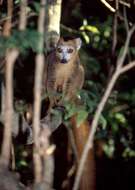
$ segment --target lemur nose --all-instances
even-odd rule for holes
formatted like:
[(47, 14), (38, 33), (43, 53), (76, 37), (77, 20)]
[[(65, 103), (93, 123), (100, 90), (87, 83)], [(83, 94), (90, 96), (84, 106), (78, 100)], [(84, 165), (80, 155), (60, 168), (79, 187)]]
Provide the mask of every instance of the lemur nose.
[(66, 59), (61, 59), (61, 63), (63, 63), (64, 64), (68, 62)]

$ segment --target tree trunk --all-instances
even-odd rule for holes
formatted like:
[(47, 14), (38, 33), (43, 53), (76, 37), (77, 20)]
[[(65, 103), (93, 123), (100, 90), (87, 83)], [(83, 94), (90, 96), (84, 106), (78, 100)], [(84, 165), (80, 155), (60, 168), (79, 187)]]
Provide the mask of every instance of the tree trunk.
[(62, 0), (48, 0), (47, 7), (47, 16), (45, 26), (45, 41), (46, 49), (47, 51), (51, 51), (56, 45), (60, 36), (60, 24), (61, 12), (61, 8)]

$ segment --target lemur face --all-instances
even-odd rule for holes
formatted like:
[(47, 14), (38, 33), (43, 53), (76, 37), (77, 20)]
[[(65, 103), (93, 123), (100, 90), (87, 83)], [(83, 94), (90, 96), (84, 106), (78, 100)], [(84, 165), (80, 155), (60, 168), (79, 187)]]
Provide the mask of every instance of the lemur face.
[(71, 40), (64, 41), (63, 37), (62, 39), (61, 37), (57, 45), (56, 51), (56, 55), (60, 63), (65, 64), (67, 64), (75, 55), (80, 48), (81, 46), (81, 42), (80, 38), (78, 38)]
[(61, 63), (65, 64), (69, 62), (69, 61), (72, 57), (74, 53), (75, 49), (71, 46), (65, 44), (64, 46), (64, 44), (60, 44), (57, 49), (57, 56), (59, 59), (60, 63)]

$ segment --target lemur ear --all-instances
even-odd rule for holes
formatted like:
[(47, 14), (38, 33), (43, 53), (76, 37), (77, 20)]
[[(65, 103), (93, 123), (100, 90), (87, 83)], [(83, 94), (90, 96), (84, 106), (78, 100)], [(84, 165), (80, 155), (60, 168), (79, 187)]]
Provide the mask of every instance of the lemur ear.
[(63, 42), (64, 41), (63, 37), (60, 37), (58, 41), (58, 43)]
[(82, 44), (82, 40), (80, 38), (76, 38), (75, 41), (77, 50), (79, 50), (80, 49)]

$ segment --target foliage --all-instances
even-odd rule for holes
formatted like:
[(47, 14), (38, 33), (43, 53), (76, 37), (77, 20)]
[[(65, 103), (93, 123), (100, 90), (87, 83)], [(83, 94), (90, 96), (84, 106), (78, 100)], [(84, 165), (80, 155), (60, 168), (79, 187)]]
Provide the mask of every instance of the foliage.
[[(78, 35), (83, 41), (83, 45), (80, 51), (81, 60), (84, 65), (86, 78), (84, 88), (79, 93), (80, 97), (83, 102), (83, 106), (77, 107), (69, 103), (65, 103), (64, 121), (69, 120), (71, 116), (77, 113), (77, 125), (79, 126), (81, 122), (87, 118), (91, 121), (95, 111), (107, 84), (109, 79), (109, 72), (112, 66), (115, 67), (115, 66), (112, 60), (111, 54), (113, 39), (113, 21), (114, 15), (108, 14), (106, 18), (102, 20), (98, 17), (92, 15), (88, 16), (84, 15), (83, 4), (81, 2), (72, 12), (73, 19), (67, 18), (69, 23), (67, 28), (61, 28), (61, 34)], [(120, 157), (128, 158), (135, 157), (135, 153), (134, 149), (135, 145), (134, 139), (135, 105), (134, 71), (131, 71), (120, 78), (114, 89), (102, 114), (100, 118), (99, 124), (96, 136), (96, 140), (104, 140), (103, 150), (106, 155), (111, 158)], [(26, 56), (30, 49), (34, 52), (40, 52), (46, 50), (39, 50), (37, 44), (40, 38), (44, 38), (37, 31), (35, 28), (36, 24), (36, 20), (33, 16), (29, 21), (29, 27), (24, 31), (18, 31), (16, 25), (13, 25), (13, 29), (11, 37), (4, 37), (0, 34), (0, 57), (4, 56), (7, 49), (14, 48), (18, 48), (21, 53)], [(116, 57), (122, 49), (125, 39), (125, 27), (123, 21), (120, 21), (117, 29), (118, 35), (117, 48), (115, 54)], [(28, 164), (25, 158), (25, 154), (22, 147), (17, 153), (17, 168), (20, 169), (23, 167), (29, 168)], [(27, 8), (28, 8), (29, 13), (33, 13), (37, 16), (39, 12), (39, 1), (32, 2), (31, 0)], [(126, 61), (127, 63), (135, 57), (134, 38), (132, 43), (131, 43)], [(27, 106), (23, 104), (16, 108), (19, 113), (25, 112)], [(1, 13), (1, 19), (6, 17), (5, 13), (6, 5)], [(16, 0), (14, 3), (16, 7), (19, 5), (20, 1)], [(17, 18), (13, 18), (14, 23)], [(56, 119), (58, 113), (55, 113)], [(22, 153), (24, 157), (19, 155)]]
[[(85, 67), (86, 77), (84, 88), (80, 93), (80, 95), (83, 101), (85, 106), (84, 110), (88, 113), (90, 120), (93, 118), (93, 115), (102, 95), (109, 77), (108, 72), (108, 68), (111, 68), (112, 63), (110, 58), (113, 40), (112, 35), (113, 34), (112, 29), (113, 17), (109, 15), (104, 22), (100, 22), (97, 17), (90, 17), (92, 18), (82, 20), (82, 24), (79, 28), (78, 34), (82, 37), (84, 43), (82, 49), (80, 53), (81, 57), (81, 60)], [(129, 158), (135, 156), (134, 145), (133, 123), (134, 121), (133, 117), (134, 113), (134, 108), (135, 102), (134, 98), (135, 94), (135, 89), (133, 84), (131, 81), (132, 76), (129, 77), (129, 73), (128, 73), (121, 77), (111, 95), (100, 119), (98, 129), (96, 136), (96, 139), (100, 140), (104, 140), (106, 142), (103, 147), (105, 154), (109, 157), (120, 157)], [(125, 30), (124, 23), (121, 22), (118, 27), (118, 37), (117, 46), (120, 47), (118, 52), (116, 49), (116, 56), (122, 49), (124, 42), (125, 34)], [(134, 45), (129, 48), (129, 58), (134, 57)], [(119, 36), (123, 31), (123, 39)], [(72, 111), (70, 108), (70, 114)], [(119, 151), (119, 147), (121, 147)]]
[(0, 40), (0, 47), (1, 51), (0, 52), (0, 56), (6, 55), (5, 54), (6, 50), (9, 49), (15, 48), (19, 48), (21, 54), (22, 52), (23, 54), (27, 52), (29, 48), (30, 49), (31, 49), (35, 52), (43, 51), (37, 48), (37, 42), (42, 36), (35, 30), (33, 30), (29, 29), (25, 31), (21, 31), (19, 32), (18, 30), (14, 30), (11, 37), (2, 37), (1, 35)]

